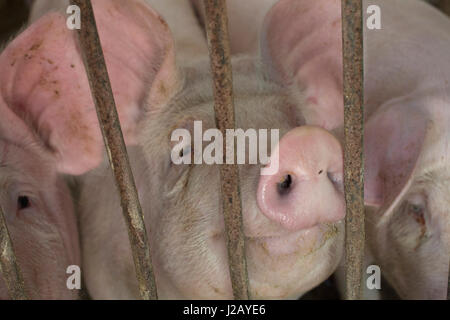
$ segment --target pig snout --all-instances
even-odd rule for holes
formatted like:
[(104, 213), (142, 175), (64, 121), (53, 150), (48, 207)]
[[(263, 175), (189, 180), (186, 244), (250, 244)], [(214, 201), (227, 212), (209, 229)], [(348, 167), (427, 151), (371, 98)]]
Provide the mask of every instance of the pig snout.
[(272, 154), (269, 162), (278, 161), (278, 171), (270, 175), (261, 175), (257, 192), (257, 200), (259, 208), (266, 217), (278, 223), (287, 230), (294, 231), (310, 228), (320, 223), (335, 222), (344, 218), (345, 214), (345, 205), (343, 193), (343, 158), (341, 145), (337, 139), (327, 131), (318, 127), (310, 126), (301, 126), (293, 129), (284, 135)]

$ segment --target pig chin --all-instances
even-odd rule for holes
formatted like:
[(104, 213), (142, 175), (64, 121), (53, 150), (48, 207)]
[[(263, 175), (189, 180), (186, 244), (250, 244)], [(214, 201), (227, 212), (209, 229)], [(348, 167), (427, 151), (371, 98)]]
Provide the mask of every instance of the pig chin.
[(266, 255), (273, 256), (280, 258), (288, 256), (306, 256), (313, 253), (321, 248), (329, 240), (334, 238), (338, 231), (338, 227), (333, 224), (320, 224), (307, 229), (289, 233), (284, 235), (275, 236), (249, 237), (249, 242), (256, 247), (260, 248)]
[(319, 224), (311, 228), (276, 237), (266, 237), (250, 238), (247, 242), (247, 256), (249, 279), (252, 297), (254, 299), (296, 299), (326, 279), (336, 268), (343, 252), (343, 222)]
[[(245, 243), (248, 275), (249, 279), (249, 291), (251, 299), (296, 299), (329, 277), (337, 266), (343, 252), (343, 222), (319, 224), (313, 227), (296, 232), (287, 233), (280, 236), (271, 235), (265, 236), (246, 237)], [(232, 299), (232, 292), (231, 283), (229, 278), (227, 252), (225, 234), (216, 229), (216, 231), (203, 233), (199, 238), (207, 246), (199, 246), (196, 251), (202, 251), (204, 259), (195, 258), (191, 262), (195, 267), (196, 272), (186, 273), (192, 264), (185, 264), (184, 274), (173, 273), (167, 274), (175, 284), (183, 298), (194, 299)], [(181, 254), (186, 254), (186, 250), (183, 250)], [(173, 297), (169, 293), (167, 297)], [(185, 276), (190, 273), (190, 277)]]

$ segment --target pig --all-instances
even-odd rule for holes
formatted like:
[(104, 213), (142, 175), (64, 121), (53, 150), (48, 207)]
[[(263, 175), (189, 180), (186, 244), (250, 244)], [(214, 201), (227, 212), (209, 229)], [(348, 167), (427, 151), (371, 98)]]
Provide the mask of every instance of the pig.
[[(394, 288), (400, 297), (406, 299), (445, 299), (449, 266), (449, 239), (450, 235), (448, 202), (450, 198), (449, 187), (449, 152), (448, 148), (450, 109), (449, 61), (446, 57), (450, 49), (450, 22), (448, 18), (424, 2), (416, 0), (400, 1), (377, 0), (364, 2), (364, 14), (370, 5), (378, 5), (381, 10), (381, 30), (364, 28), (365, 123), (365, 161), (366, 253), (364, 271), (371, 263), (380, 265), (382, 274)], [(293, 10), (299, 22), (306, 16), (310, 19), (322, 19), (326, 26), (337, 17), (314, 11), (302, 16)], [(244, 6), (230, 9), (240, 12), (238, 24), (258, 18), (253, 12)], [(364, 285), (364, 298), (380, 298), (376, 290), (370, 290)], [(342, 264), (337, 275), (342, 284), (344, 267)], [(232, 1), (227, 6), (240, 6)], [(330, 2), (329, 6), (338, 5)]]
[[(46, 85), (44, 81), (51, 70), (43, 70), (40, 65), (31, 66), (39, 45), (32, 47), (35, 30), (31, 29), (23, 32), (2, 51), (0, 55), (0, 203), (10, 235), (18, 264), (24, 280), (25, 292), (30, 299), (78, 299), (78, 290), (68, 289), (66, 282), (69, 275), (65, 273), (69, 266), (82, 266), (77, 224), (72, 196), (64, 176), (65, 171), (60, 166), (65, 160), (58, 155), (58, 146), (51, 147), (48, 143), (46, 127), (39, 120), (28, 116), (29, 103), (39, 100), (39, 94), (32, 87), (40, 80), (42, 86)], [(0, 276), (0, 301), (10, 298), (3, 276)], [(47, 61), (43, 68), (50, 66), (50, 61)]]
[[(259, 40), (264, 19), (271, 7), (276, 4), (279, 0), (248, 0), (244, 1), (236, 0), (227, 0), (226, 4), (228, 16), (228, 23), (230, 38), (230, 50), (233, 55), (243, 54), (250, 55), (258, 55), (259, 51)], [(205, 22), (204, 6), (203, 8), (204, 1), (200, 0), (190, 0), (194, 7), (195, 11), (199, 18), (200, 23), (204, 28)]]
[[(237, 129), (279, 129), (282, 137), (276, 148), (279, 155), (279, 170), (273, 175), (260, 175), (261, 165), (239, 165), (250, 297), (256, 299), (295, 299), (323, 281), (335, 270), (343, 251), (343, 220), (345, 213), (343, 194), (342, 151), (338, 127), (342, 124), (342, 73), (339, 11), (324, 6), (328, 1), (288, 1), (277, 2), (261, 21), (259, 53), (232, 57)], [(191, 130), (193, 121), (202, 121), (204, 130), (215, 127), (212, 82), (205, 36), (189, 1), (94, 0), (93, 6), (106, 63), (146, 222), (159, 299), (229, 299), (233, 297), (228, 268), (220, 192), (219, 165), (176, 165), (171, 162), (171, 134), (176, 127)], [(120, 203), (104, 150), (93, 103), (74, 32), (66, 28), (64, 14), (52, 12), (37, 19), (33, 26), (33, 42), (41, 43), (39, 53), (29, 60), (30, 67), (52, 70), (46, 86), (41, 88), (39, 99), (29, 104), (29, 117), (41, 120), (46, 132), (46, 144), (57, 150), (63, 160), (59, 167), (78, 177), (80, 197), (78, 205), (84, 280), (90, 295), (93, 299), (137, 299), (139, 294), (127, 232), (121, 213)], [(335, 17), (336, 35), (330, 36), (330, 26), (312, 18), (286, 32), (286, 28), (295, 16), (292, 11), (302, 14), (304, 6), (315, 12), (324, 12)], [(308, 32), (315, 32), (315, 42), (308, 37)], [(11, 58), (4, 66), (14, 69)], [(189, 148), (182, 148), (183, 155), (189, 154)], [(54, 61), (50, 67), (46, 59)], [(308, 25), (309, 29), (299, 32)]]
[(421, 1), (378, 0), (364, 2), (365, 8), (371, 3), (381, 7), (381, 30), (364, 30), (365, 80), (365, 189), (367, 246), (375, 264), (379, 264), (382, 274), (393, 287), (402, 299), (446, 299), (450, 246), (450, 151), (448, 146), (450, 138), (450, 62), (446, 57), (450, 49), (450, 19), (436, 9)]

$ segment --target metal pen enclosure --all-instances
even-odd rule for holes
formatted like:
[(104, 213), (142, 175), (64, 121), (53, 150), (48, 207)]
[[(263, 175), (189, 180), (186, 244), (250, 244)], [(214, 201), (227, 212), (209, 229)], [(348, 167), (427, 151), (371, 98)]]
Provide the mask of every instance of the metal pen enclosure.
[[(361, 299), (362, 262), (364, 255), (364, 179), (363, 144), (364, 117), (363, 108), (364, 90), (363, 67), (363, 14), (362, 0), (342, 0), (342, 28), (344, 79), (343, 83), (344, 101), (344, 183), (346, 206), (346, 299)], [(92, 8), (91, 0), (71, 0), (71, 3), (80, 7), (83, 18), (83, 27), (78, 31), (79, 41), (88, 78), (110, 164), (121, 200), (123, 213), (128, 229), (140, 294), (143, 299), (157, 299), (157, 292), (146, 230), (142, 212), (120, 125)], [(225, 129), (234, 129), (234, 114), (231, 59), (227, 22), (226, 0), (204, 0), (208, 45), (209, 49), (215, 101), (215, 118), (218, 129), (225, 133)], [(222, 200), (228, 250), (229, 268), (231, 277), (234, 299), (249, 299), (248, 280), (243, 229), (242, 208), (237, 165), (223, 164), (220, 171)], [(16, 261), (12, 245), (1, 208), (0, 209), (0, 270), (5, 280), (11, 299), (27, 299), (22, 276)], [(441, 8), (449, 10), (450, 1), (441, 0)]]

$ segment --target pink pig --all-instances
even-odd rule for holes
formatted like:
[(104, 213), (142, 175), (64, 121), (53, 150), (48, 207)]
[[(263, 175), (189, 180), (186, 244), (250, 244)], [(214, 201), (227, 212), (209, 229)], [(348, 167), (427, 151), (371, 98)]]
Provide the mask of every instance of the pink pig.
[[(57, 79), (52, 77), (51, 73), (56, 67), (51, 59), (44, 60), (39, 54), (41, 43), (36, 42), (35, 30), (30, 28), (13, 41), (0, 55), (0, 187), (0, 205), (3, 210), (19, 266), (24, 279), (26, 292), (31, 299), (75, 299), (78, 295), (78, 290), (71, 290), (65, 285), (69, 275), (65, 273), (69, 265), (81, 266), (78, 232), (72, 197), (66, 182), (62, 175), (68, 171), (64, 169), (65, 155), (61, 154), (58, 145), (51, 145), (48, 139), (48, 132), (42, 117), (33, 117), (29, 109), (30, 104), (40, 101), (40, 94), (59, 100), (59, 93), (49, 89)], [(0, 299), (9, 299), (4, 279), (0, 276)], [(39, 112), (46, 113), (41, 108)]]
[[(363, 2), (364, 21), (365, 119), (366, 123), (365, 140), (365, 183), (367, 247), (367, 263), (380, 265), (382, 274), (402, 298), (445, 299), (448, 282), (450, 243), (449, 197), (450, 193), (449, 153), (450, 99), (450, 63), (448, 57), (450, 50), (450, 19), (439, 11), (422, 1), (414, 0), (376, 0)], [(320, 21), (324, 31), (328, 29), (330, 38), (340, 42), (340, 35), (335, 31), (340, 28), (339, 17), (340, 5), (338, 1), (307, 1), (298, 1), (281, 15), (275, 27), (288, 33), (283, 39), (291, 39), (295, 49), (289, 46), (278, 46), (277, 53), (287, 61), (291, 58), (303, 64), (302, 54), (309, 48), (308, 41), (313, 43), (323, 38), (316, 35), (321, 30), (314, 21)], [(268, 1), (250, 1), (228, 0), (228, 11), (239, 13), (229, 18), (232, 47), (237, 52), (255, 50), (251, 41), (238, 41), (261, 31), (255, 28)], [(322, 90), (317, 95), (323, 99), (338, 90), (332, 90), (341, 82), (329, 80), (332, 72), (322, 75), (312, 68), (313, 78), (307, 74), (308, 68), (302, 67), (297, 75), (305, 75), (306, 79), (316, 78)], [(376, 5), (380, 8), (381, 29), (368, 29), (365, 25), (374, 11), (367, 12), (368, 7)], [(338, 57), (338, 51), (326, 50), (330, 45), (325, 41), (321, 47), (307, 56), (319, 61), (327, 52)], [(336, 120), (338, 126), (342, 117), (319, 117), (319, 119)], [(365, 299), (378, 290), (366, 291)], [(245, 26), (250, 23), (253, 27), (248, 30)], [(334, 72), (335, 77), (341, 77), (340, 73)], [(330, 71), (333, 67), (320, 69)], [(202, 2), (193, 0), (197, 5)]]
[(370, 4), (377, 5), (381, 8), (381, 30), (365, 30), (365, 98), (366, 120), (365, 143), (365, 197), (367, 208), (367, 244), (375, 263), (380, 265), (382, 273), (402, 298), (417, 299), (445, 299), (447, 292), (450, 246), (450, 148), (450, 61), (447, 56), (450, 51), (450, 18), (422, 1), (377, 0), (364, 2), (366, 7)]
[[(343, 220), (345, 213), (342, 180), (342, 149), (338, 139), (338, 129), (342, 122), (342, 79), (339, 1), (312, 2), (285, 0), (278, 3), (264, 15), (260, 13), (259, 54), (253, 54), (251, 46), (242, 50), (252, 54), (233, 57), (236, 128), (279, 129), (282, 138), (277, 147), (280, 155), (280, 170), (272, 176), (260, 176), (260, 165), (240, 165), (241, 188), (250, 292), (252, 298), (297, 298), (327, 278), (336, 268), (343, 250)], [(93, 0), (93, 4), (102, 45), (122, 126), (138, 188), (148, 230), (159, 298), (218, 299), (233, 298), (228, 270), (220, 195), (219, 169), (217, 165), (175, 165), (171, 163), (171, 132), (177, 128), (191, 128), (194, 120), (202, 121), (204, 130), (215, 127), (212, 85), (206, 39), (189, 1)], [(106, 158), (93, 104), (74, 31), (66, 29), (65, 15), (54, 12), (40, 18), (22, 35), (23, 43), (17, 40), (11, 44), (0, 66), (9, 74), (17, 74), (18, 89), (8, 107), (22, 110), (22, 118), (29, 119), (42, 134), (44, 146), (53, 152), (59, 161), (58, 170), (79, 176), (80, 190), (79, 206), (84, 277), (90, 294), (94, 299), (139, 298), (129, 243), (115, 187)], [(307, 16), (305, 24), (286, 29), (306, 5), (312, 12), (333, 16), (331, 25)]]

